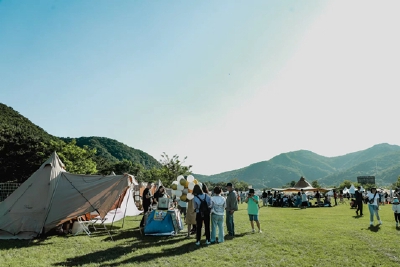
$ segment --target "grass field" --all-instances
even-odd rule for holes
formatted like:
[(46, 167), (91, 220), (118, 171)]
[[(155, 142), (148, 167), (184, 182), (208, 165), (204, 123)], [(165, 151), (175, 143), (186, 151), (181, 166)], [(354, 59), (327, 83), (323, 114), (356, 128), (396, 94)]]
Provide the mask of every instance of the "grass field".
[(260, 213), (260, 220), (263, 233), (251, 233), (245, 203), (235, 215), (235, 226), (238, 236), (221, 244), (195, 246), (195, 238), (185, 239), (186, 228), (180, 235), (173, 237), (141, 237), (138, 227), (141, 217), (128, 217), (125, 221), (125, 226), (121, 229), (121, 222), (116, 223), (117, 228), (113, 231), (114, 243), (105, 232), (97, 231), (91, 238), (86, 235), (61, 237), (53, 236), (43, 240), (36, 240), (30, 243), (25, 240), (0, 240), (0, 266), (167, 266), (213, 266), (222, 264), (226, 266), (372, 266), (400, 266), (399, 229), (396, 229), (390, 205), (382, 206), (380, 212), (383, 223), (382, 226), (369, 227), (369, 213), (366, 205), (364, 205), (364, 217), (356, 217), (355, 210), (344, 204), (331, 208), (311, 208), (304, 210), (289, 208), (262, 207)]

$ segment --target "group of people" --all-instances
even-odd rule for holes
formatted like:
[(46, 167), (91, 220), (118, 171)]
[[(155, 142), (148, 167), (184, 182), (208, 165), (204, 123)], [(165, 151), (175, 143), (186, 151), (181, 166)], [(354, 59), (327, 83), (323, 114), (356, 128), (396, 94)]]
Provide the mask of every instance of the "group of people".
[[(206, 240), (205, 244), (208, 245), (216, 242), (221, 243), (225, 241), (224, 228), (224, 215), (228, 234), (231, 237), (235, 236), (234, 214), (238, 209), (238, 204), (239, 200), (237, 194), (234, 190), (232, 183), (228, 183), (227, 186), (228, 193), (225, 199), (225, 197), (221, 195), (222, 191), (221, 187), (214, 187), (212, 195), (208, 190), (207, 186), (204, 183), (201, 188), (199, 185), (195, 185), (193, 189), (194, 198), (188, 201), (188, 205), (186, 217), (186, 223), (188, 226), (188, 237), (190, 234), (190, 227), (194, 225), (196, 226), (196, 245), (200, 245), (202, 227), (204, 226)], [(248, 205), (248, 211), (250, 223), (252, 228), (252, 232), (255, 232), (254, 225), (255, 221), (259, 232), (262, 232), (258, 218), (259, 206), (259, 199), (257, 195), (255, 195), (254, 189), (250, 189), (248, 195), (243, 199)]]
[[(364, 195), (361, 191), (361, 187), (358, 187), (358, 191), (355, 192), (355, 200), (357, 207), (356, 214), (363, 217), (363, 207), (364, 203), (367, 203), (370, 215), (370, 226), (373, 226), (375, 216), (381, 226), (382, 222), (379, 213), (379, 204), (386, 201), (382, 201), (382, 194), (379, 194), (376, 188), (371, 188), (371, 190)], [(398, 227), (400, 222), (400, 205), (398, 197), (400, 195), (395, 193), (392, 203), (392, 209), (394, 213), (394, 218), (396, 223), (396, 227)]]
[[(227, 197), (222, 196), (222, 188), (218, 187), (214, 188), (211, 194), (205, 184), (200, 185), (196, 184), (193, 189), (192, 193), (194, 197), (193, 199), (184, 201), (180, 200), (176, 201), (178, 208), (185, 219), (188, 229), (187, 237), (190, 237), (190, 235), (196, 233), (196, 245), (200, 245), (203, 225), (206, 239), (205, 245), (208, 245), (216, 242), (221, 243), (225, 241), (224, 226), (224, 220), (226, 225), (228, 236), (235, 237), (234, 213), (238, 210), (238, 203), (240, 199), (233, 186), (232, 183), (227, 183), (226, 187), (228, 191)], [(248, 214), (253, 234), (255, 231), (254, 221), (258, 229), (258, 233), (262, 233), (258, 217), (259, 211), (259, 198), (255, 193), (254, 189), (250, 189), (248, 195), (242, 199), (248, 206)], [(160, 187), (152, 197), (150, 190), (152, 183), (148, 183), (146, 188), (143, 193), (142, 198), (142, 203), (145, 214), (149, 210), (151, 205), (158, 203), (159, 197), (167, 197), (165, 189)], [(144, 224), (142, 219), (141, 225)]]

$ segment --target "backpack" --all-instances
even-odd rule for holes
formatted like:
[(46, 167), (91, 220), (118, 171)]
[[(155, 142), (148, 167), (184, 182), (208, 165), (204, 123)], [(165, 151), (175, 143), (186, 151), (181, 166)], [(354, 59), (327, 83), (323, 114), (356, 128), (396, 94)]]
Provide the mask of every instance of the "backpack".
[(204, 199), (202, 199), (197, 196), (196, 197), (200, 200), (200, 204), (199, 211), (200, 212), (202, 217), (204, 217), (205, 214), (210, 214), (210, 208), (209, 208), (206, 200), (207, 196), (205, 194)]

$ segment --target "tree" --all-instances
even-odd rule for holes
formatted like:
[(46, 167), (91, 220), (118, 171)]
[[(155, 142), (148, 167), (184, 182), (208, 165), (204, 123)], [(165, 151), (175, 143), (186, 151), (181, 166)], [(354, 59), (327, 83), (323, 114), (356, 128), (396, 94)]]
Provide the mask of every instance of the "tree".
[(396, 182), (392, 184), (392, 187), (395, 188), (399, 188), (400, 186), (400, 176), (398, 176), (398, 178)]
[[(228, 182), (232, 183), (233, 186), (236, 190), (241, 191), (247, 191), (249, 187), (249, 184), (243, 181), (241, 181), (236, 178), (235, 178)], [(220, 181), (220, 182), (202, 181), (205, 185), (206, 184), (209, 189), (212, 190), (212, 188), (216, 187), (217, 186), (225, 190), (226, 190), (226, 188), (227, 182)]]
[(134, 164), (132, 161), (125, 159), (124, 160), (116, 162), (112, 167), (112, 171), (113, 171), (117, 174), (122, 174), (127, 173), (137, 176), (137, 175), (141, 168), (144, 168), (139, 164)]
[(346, 188), (350, 188), (352, 183), (354, 183), (349, 180), (345, 180), (339, 185), (338, 189), (344, 189), (346, 186)]
[(318, 182), (318, 180), (315, 180), (311, 182), (311, 185), (315, 188), (320, 188), (321, 187)]
[(61, 160), (65, 164), (67, 172), (78, 174), (93, 174), (97, 173), (96, 164), (93, 160), (96, 151), (94, 148), (93, 150), (86, 148), (88, 147), (81, 148), (77, 146), (75, 140), (73, 140), (69, 143), (59, 140), (51, 140), (49, 145), (46, 147), (47, 153), (54, 151), (56, 151)]
[(296, 185), (296, 181), (292, 180), (293, 181), (286, 183), (288, 184), (283, 185), (282, 188), (290, 188), (295, 186)]
[(154, 182), (160, 180), (163, 184), (163, 185), (168, 187), (171, 186), (172, 182), (176, 180), (179, 175), (187, 175), (192, 174), (190, 170), (192, 166), (191, 165), (185, 166), (184, 163), (187, 157), (184, 158), (183, 161), (180, 160), (178, 155), (174, 155), (171, 159), (165, 152), (161, 156), (161, 160), (159, 161), (163, 167), (160, 169), (154, 168), (150, 170), (143, 170), (142, 175), (143, 181)]

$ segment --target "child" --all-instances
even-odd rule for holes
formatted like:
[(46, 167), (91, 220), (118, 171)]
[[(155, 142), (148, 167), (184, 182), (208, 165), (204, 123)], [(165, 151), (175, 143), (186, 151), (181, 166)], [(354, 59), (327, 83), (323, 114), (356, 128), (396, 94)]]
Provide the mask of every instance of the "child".
[(260, 228), (260, 224), (258, 219), (259, 207), (259, 198), (255, 193), (254, 189), (249, 189), (249, 193), (246, 199), (245, 200), (246, 203), (248, 203), (248, 212), (251, 225), (253, 234), (255, 231), (254, 226), (254, 222), (255, 220), (258, 228), (258, 232), (261, 233), (262, 233), (261, 229)]
[(399, 200), (396, 198), (394, 198), (392, 208), (393, 212), (394, 210), (394, 215), (396, 223), (396, 227), (400, 226), (399, 225), (400, 217), (400, 209)]

